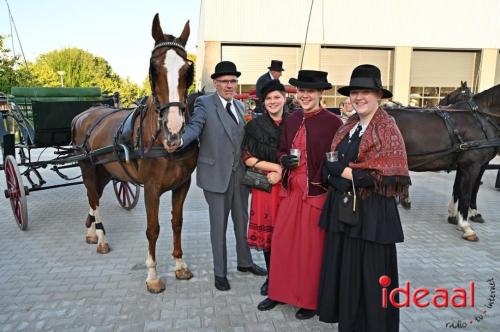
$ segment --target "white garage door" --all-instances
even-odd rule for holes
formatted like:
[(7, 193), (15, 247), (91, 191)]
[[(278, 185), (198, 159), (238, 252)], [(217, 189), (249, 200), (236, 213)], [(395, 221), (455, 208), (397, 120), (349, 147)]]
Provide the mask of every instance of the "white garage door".
[(239, 79), (239, 83), (243, 85), (254, 85), (259, 77), (267, 71), (272, 60), (279, 60), (283, 61), (283, 67), (285, 70), (279, 80), (287, 84), (290, 77), (296, 75), (300, 61), (299, 57), (300, 51), (300, 47), (286, 47), (243, 45), (222, 45), (222, 61), (231, 61), (235, 63), (238, 69), (242, 74)]

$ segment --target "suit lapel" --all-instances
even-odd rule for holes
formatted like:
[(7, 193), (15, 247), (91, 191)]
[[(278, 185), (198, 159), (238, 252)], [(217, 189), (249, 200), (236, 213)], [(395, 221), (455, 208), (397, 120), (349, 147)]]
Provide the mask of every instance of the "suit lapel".
[(215, 106), (216, 106), (216, 112), (227, 134), (231, 140), (233, 144), (233, 145), (237, 146), (237, 138), (235, 134), (235, 125), (234, 120), (232, 120), (230, 116), (227, 112), (223, 106), (221, 101), (217, 93), (214, 93), (213, 97)]

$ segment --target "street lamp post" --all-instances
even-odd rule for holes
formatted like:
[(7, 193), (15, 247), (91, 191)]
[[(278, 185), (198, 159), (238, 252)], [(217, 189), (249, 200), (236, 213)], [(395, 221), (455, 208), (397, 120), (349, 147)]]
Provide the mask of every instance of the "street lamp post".
[(57, 73), (60, 77), (61, 85), (61, 87), (64, 87), (64, 78), (63, 78), (66, 73), (65, 71), (61, 70), (59, 71), (57, 71)]

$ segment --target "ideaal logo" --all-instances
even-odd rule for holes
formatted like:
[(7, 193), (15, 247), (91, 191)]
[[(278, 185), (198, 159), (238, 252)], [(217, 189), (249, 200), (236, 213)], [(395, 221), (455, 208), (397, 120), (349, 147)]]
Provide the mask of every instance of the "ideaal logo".
[[(469, 282), (468, 289), (464, 288), (454, 288), (450, 291), (444, 288), (436, 288), (431, 292), (428, 288), (422, 287), (417, 288), (412, 291), (411, 286), (409, 281), (406, 281), (404, 287), (394, 288), (388, 295), (387, 288), (391, 283), (390, 277), (384, 275), (379, 278), (379, 283), (382, 287), (382, 307), (386, 309), (389, 301), (392, 306), (398, 308), (409, 307), (411, 302), (416, 306), (420, 308), (425, 308), (432, 304), (435, 308), (445, 308), (450, 306), (458, 308), (467, 306), (474, 307), (475, 301), (474, 297), (475, 285), (473, 281)], [(403, 302), (398, 302), (396, 299), (396, 295), (400, 293), (406, 296)], [(430, 294), (430, 302), (428, 297)]]
[[(384, 275), (379, 278), (379, 283), (382, 288), (382, 307), (387, 308), (389, 302), (395, 308), (409, 307), (411, 303), (420, 308), (424, 308), (431, 305), (437, 308), (445, 308), (450, 307), (461, 308), (468, 307), (475, 308), (475, 285), (474, 281), (470, 281), (467, 288), (453, 288), (451, 291), (445, 288), (436, 288), (432, 291), (424, 287), (420, 287), (412, 290), (410, 282), (406, 281), (404, 287), (395, 288), (388, 294), (387, 288), (391, 283), (390, 277)], [(492, 309), (495, 301), (495, 286), (494, 277), (487, 280), (490, 295), (486, 304), (480, 306), (480, 313), (476, 315), (469, 322), (460, 320), (447, 322), (445, 328), (465, 328), (471, 325), (475, 322), (477, 323), (483, 320), (487, 316), (488, 309)], [(395, 297), (399, 294), (403, 294), (405, 298), (402, 302), (398, 302)]]

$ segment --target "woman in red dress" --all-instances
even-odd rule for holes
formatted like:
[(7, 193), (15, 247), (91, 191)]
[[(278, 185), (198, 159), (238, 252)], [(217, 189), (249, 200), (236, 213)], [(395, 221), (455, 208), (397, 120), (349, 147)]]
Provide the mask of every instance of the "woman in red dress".
[[(265, 108), (264, 114), (249, 122), (245, 128), (245, 134), (242, 146), (243, 151), (242, 155), (246, 165), (266, 173), (269, 181), (273, 185), (270, 193), (256, 189), (252, 189), (252, 198), (251, 202), (247, 241), (250, 248), (263, 251), (268, 273), (270, 268), (271, 240), (277, 211), (280, 198), (279, 193), (282, 168), (276, 157), (284, 120), (288, 114), (284, 109), (285, 101), (285, 87), (277, 80), (272, 80), (264, 85), (261, 92), (261, 98)], [(260, 289), (260, 294), (267, 297), (268, 289), (268, 278)]]
[[(288, 303), (299, 308), (296, 314), (296, 319), (307, 319), (313, 317), (316, 311), (321, 260), (325, 232), (319, 227), (318, 222), (326, 196), (326, 189), (322, 184), (322, 168), (326, 152), (330, 150), (330, 145), (336, 131), (342, 124), (340, 118), (319, 105), (323, 91), (332, 87), (327, 81), (327, 73), (322, 71), (300, 70), (297, 80), (293, 78), (288, 82), (297, 87), (297, 99), (301, 108), (291, 114), (286, 121), (279, 148), (278, 157), (284, 168), (281, 193), (282, 199), (279, 206), (272, 240), (273, 245), (269, 283), (269, 296), (257, 306), (259, 310), (270, 310), (280, 303)], [(299, 149), (300, 155), (292, 155), (290, 149)]]

